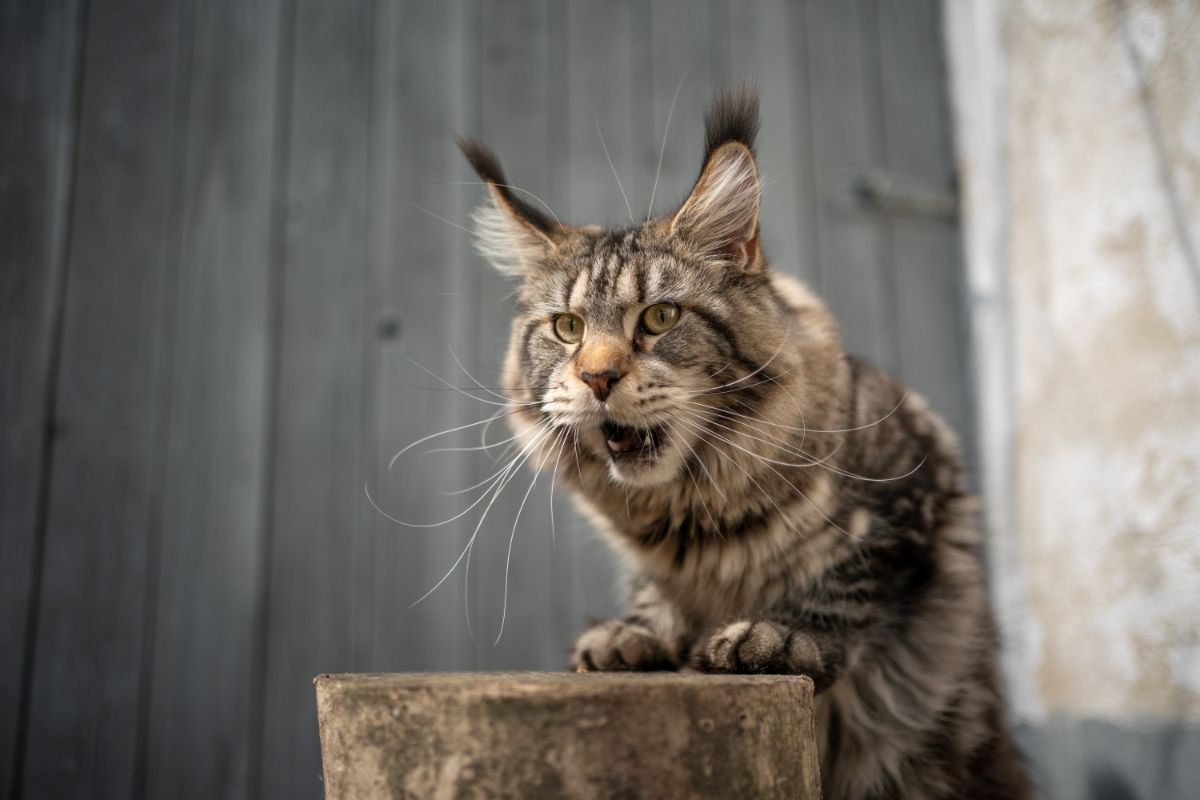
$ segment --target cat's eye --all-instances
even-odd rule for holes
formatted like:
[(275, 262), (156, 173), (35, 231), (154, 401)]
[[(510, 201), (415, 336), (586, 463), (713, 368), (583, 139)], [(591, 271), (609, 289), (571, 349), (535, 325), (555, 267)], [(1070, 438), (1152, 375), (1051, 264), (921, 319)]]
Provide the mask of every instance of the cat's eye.
[(584, 320), (576, 314), (564, 313), (556, 316), (553, 321), (553, 327), (556, 334), (561, 340), (567, 343), (577, 343), (582, 339), (584, 330)]
[(673, 327), (677, 323), (680, 313), (679, 307), (671, 303), (659, 303), (646, 308), (641, 318), (642, 327), (650, 334), (657, 335), (664, 333)]

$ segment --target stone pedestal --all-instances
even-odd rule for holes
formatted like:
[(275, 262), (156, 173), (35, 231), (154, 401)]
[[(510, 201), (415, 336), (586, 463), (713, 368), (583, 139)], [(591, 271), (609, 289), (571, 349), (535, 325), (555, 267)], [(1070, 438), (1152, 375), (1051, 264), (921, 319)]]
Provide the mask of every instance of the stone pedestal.
[(325, 674), (315, 679), (327, 800), (383, 798), (672, 798), (819, 798), (819, 778), (813, 728), (812, 682), (800, 676), (728, 676), (664, 673)]

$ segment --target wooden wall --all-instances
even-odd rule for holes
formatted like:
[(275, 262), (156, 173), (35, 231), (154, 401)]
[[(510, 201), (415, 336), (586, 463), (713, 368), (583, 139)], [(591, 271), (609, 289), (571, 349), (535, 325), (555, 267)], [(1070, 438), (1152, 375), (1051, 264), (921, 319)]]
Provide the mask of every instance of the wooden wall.
[[(573, 631), (616, 608), (613, 568), (604, 549), (559, 497), (552, 540), (548, 486), (538, 482), (514, 531), (504, 637), (493, 647), (505, 600), (505, 559), (527, 478), (516, 481), (489, 513), (464, 582), (462, 566), (422, 604), (409, 608), (457, 559), (480, 509), (443, 528), (403, 529), (377, 513), (363, 491), (393, 516), (429, 522), (455, 515), (472, 495), (445, 495), (494, 471), (484, 453), (405, 454), (391, 472), (387, 462), (406, 442), (482, 418), (495, 408), (444, 389), (423, 367), (458, 385), (495, 382), (509, 315), (508, 287), (473, 255), (461, 226), (482, 194), (451, 142), (458, 132), (476, 133), (499, 150), (513, 179), (573, 221), (621, 220), (627, 212), (600, 142), (600, 129), (635, 215), (645, 214), (662, 154), (654, 208), (664, 212), (685, 193), (699, 165), (702, 109), (715, 87), (734, 77), (758, 81), (764, 101), (765, 247), (781, 269), (811, 281), (840, 313), (848, 345), (913, 383), (961, 430), (970, 430), (959, 256), (937, 3), (822, 2), (462, 0), (210, 0), (0, 0), (0, 787), (11, 797), (319, 797), (321, 782), (311, 677), (329, 671), (560, 668)], [(478, 444), (478, 427), (447, 438), (461, 446)]]

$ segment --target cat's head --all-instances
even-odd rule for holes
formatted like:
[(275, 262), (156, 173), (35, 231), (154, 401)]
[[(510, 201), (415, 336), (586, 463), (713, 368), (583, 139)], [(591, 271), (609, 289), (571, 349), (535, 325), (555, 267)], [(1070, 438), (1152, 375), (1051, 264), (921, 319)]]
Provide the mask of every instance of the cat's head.
[(688, 196), (675, 212), (623, 230), (568, 225), (526, 200), (522, 191), (510, 185), (496, 157), (484, 146), (468, 138), (459, 141), (463, 151), (488, 188), (491, 200), (474, 214), (478, 250), (502, 273), (520, 282), (518, 315), (513, 324), (504, 380), (513, 397), (514, 423), (524, 443), (563, 444), (568, 433), (583, 457), (607, 464), (611, 477), (620, 483), (649, 486), (680, 478), (688, 455), (711, 442), (704, 429), (717, 407), (751, 413), (781, 388), (776, 379), (794, 367), (792, 353), (783, 346), (795, 325), (794, 308), (780, 295), (759, 245), (760, 178), (753, 145), (759, 122), (757, 94), (744, 88), (719, 93), (706, 115), (706, 147), (702, 168)]

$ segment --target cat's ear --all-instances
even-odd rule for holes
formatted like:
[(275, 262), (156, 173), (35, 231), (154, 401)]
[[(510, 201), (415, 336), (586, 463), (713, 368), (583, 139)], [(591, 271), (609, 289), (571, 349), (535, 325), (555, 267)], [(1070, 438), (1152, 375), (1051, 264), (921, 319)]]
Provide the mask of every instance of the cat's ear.
[(694, 247), (743, 271), (759, 269), (763, 265), (759, 249), (759, 215), (761, 188), (753, 147), (758, 127), (758, 95), (753, 89), (745, 86), (722, 91), (714, 100), (706, 115), (706, 150), (702, 171), (688, 197), (671, 220), (671, 233), (686, 239)]
[(512, 277), (524, 277), (541, 265), (556, 248), (556, 243), (564, 227), (538, 208), (525, 201), (509, 183), (497, 157), (489, 148), (474, 139), (459, 137), (456, 144), (487, 187), (491, 200), (477, 208), (472, 214), (476, 248), (500, 273)]

